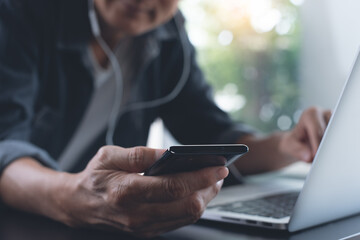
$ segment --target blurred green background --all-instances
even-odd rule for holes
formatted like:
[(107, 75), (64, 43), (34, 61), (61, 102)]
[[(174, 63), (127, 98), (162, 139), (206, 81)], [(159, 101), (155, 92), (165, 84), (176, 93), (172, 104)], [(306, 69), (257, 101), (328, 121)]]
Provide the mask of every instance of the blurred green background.
[(300, 35), (299, 13), (298, 9), (303, 0), (226, 0), (222, 1), (212, 0), (180, 0), (181, 9), (187, 20), (187, 28), (191, 42), (195, 45), (198, 53), (197, 57), (207, 79), (214, 88), (214, 94), (217, 104), (231, 115), (234, 120), (247, 123), (264, 132), (268, 132), (279, 129), (288, 130), (297, 122), (301, 112), (299, 108), (299, 93), (297, 67), (298, 63)]

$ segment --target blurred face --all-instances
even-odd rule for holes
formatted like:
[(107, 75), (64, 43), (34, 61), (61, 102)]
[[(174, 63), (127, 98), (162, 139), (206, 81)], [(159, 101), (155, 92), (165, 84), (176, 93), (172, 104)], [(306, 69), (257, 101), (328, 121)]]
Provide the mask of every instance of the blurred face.
[(132, 36), (142, 34), (166, 22), (175, 14), (179, 0), (94, 0), (96, 9), (99, 16), (100, 24), (103, 32), (107, 34), (114, 34), (122, 36)]

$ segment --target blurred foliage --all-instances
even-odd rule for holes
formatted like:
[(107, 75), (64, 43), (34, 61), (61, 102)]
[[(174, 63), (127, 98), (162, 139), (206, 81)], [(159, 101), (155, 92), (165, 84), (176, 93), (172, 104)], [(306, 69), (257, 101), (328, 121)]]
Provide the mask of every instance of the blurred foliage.
[(228, 93), (227, 101), (223, 101), (223, 109), (228, 111), (235, 120), (247, 123), (265, 132), (269, 132), (279, 128), (285, 130), (293, 126), (297, 119), (298, 99), (299, 95), (298, 86), (297, 69), (299, 50), (299, 33), (298, 8), (296, 4), (301, 1), (277, 0), (226, 0), (222, 1), (210, 0), (181, 1), (181, 8), (187, 20), (187, 27), (190, 39), (196, 47), (198, 52), (198, 60), (208, 80), (214, 88), (216, 97), (221, 108), (221, 100)]

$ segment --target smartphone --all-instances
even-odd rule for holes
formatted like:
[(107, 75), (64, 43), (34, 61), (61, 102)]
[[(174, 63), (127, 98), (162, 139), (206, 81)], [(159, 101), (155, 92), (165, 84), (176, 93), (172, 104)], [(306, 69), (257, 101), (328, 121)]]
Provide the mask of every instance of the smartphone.
[(189, 145), (173, 146), (166, 150), (162, 157), (158, 160), (149, 168), (145, 171), (144, 175), (151, 176), (179, 173), (180, 172), (185, 172), (198, 170), (202, 168), (216, 166), (228, 166), (245, 154), (250, 150), (245, 144), (222, 144), (220, 145)]

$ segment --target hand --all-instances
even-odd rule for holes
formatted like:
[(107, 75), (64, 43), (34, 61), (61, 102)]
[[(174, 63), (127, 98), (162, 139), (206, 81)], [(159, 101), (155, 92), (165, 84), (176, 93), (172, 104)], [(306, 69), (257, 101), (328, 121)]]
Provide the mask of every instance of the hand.
[(164, 151), (140, 147), (128, 149), (112, 146), (108, 146), (100, 149), (84, 171), (69, 178), (64, 189), (71, 189), (71, 191), (64, 191), (60, 200), (61, 206), (67, 217), (62, 221), (71, 226), (88, 226), (101, 228), (121, 230), (137, 236), (146, 237), (154, 236), (159, 234), (198, 221), (209, 201), (217, 194), (221, 187), (222, 181), (228, 174), (228, 169), (224, 167), (212, 167), (197, 171), (164, 176), (143, 176), (139, 175), (159, 158)]
[(313, 159), (316, 153), (321, 140), (329, 121), (331, 116), (331, 111), (327, 110), (328, 111), (319, 110), (321, 109), (313, 107), (304, 111), (297, 125), (290, 131), (285, 133), (280, 141), (280, 151), (295, 159), (300, 160), (307, 162), (311, 162)]

